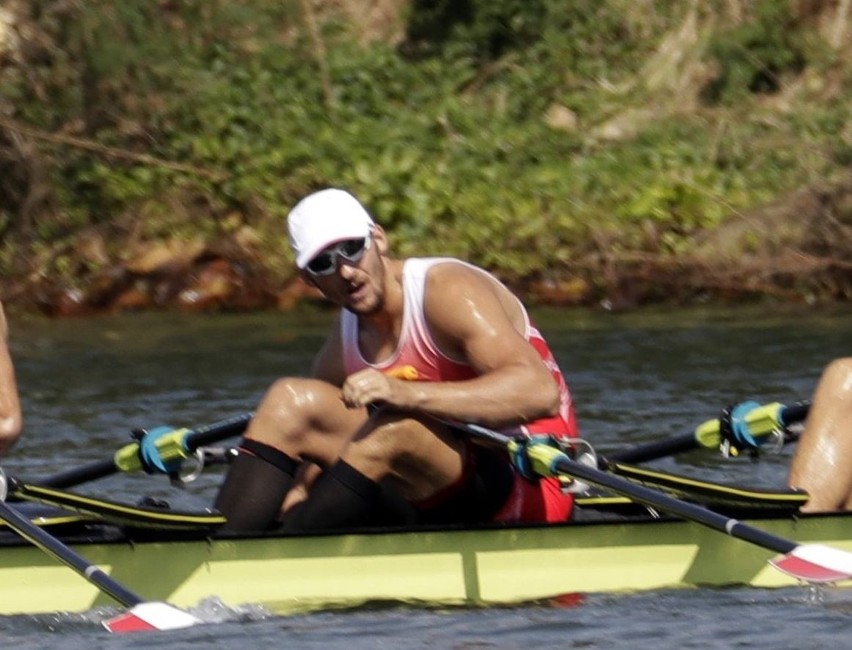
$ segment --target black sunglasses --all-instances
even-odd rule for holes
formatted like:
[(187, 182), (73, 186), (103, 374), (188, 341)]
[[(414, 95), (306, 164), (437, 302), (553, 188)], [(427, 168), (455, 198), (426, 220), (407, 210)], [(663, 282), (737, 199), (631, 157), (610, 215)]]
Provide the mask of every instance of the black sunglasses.
[(342, 241), (334, 246), (323, 251), (310, 260), (305, 267), (307, 272), (315, 276), (325, 276), (334, 273), (337, 268), (338, 256), (350, 263), (357, 263), (371, 246), (371, 238), (369, 237), (352, 239)]

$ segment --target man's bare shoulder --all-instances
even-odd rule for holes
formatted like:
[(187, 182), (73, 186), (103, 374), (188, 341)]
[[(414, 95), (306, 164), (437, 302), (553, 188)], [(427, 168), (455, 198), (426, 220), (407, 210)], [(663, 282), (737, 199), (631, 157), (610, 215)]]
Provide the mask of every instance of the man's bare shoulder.
[(426, 283), (427, 291), (434, 289), (442, 295), (465, 295), (468, 291), (493, 293), (499, 285), (495, 278), (482, 269), (458, 260), (446, 259), (436, 263), (427, 270)]
[(487, 322), (494, 326), (507, 321), (508, 311), (507, 306), (518, 303), (513, 295), (492, 276), (481, 269), (456, 261), (439, 262), (429, 270), (426, 279), (426, 290), (424, 308), (430, 325), (443, 329), (453, 330)]

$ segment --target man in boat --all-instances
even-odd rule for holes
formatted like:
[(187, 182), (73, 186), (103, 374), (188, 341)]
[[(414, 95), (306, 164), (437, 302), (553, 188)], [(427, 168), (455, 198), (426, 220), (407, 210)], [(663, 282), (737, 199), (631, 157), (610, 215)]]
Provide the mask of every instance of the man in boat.
[(790, 467), (789, 482), (791, 486), (805, 489), (810, 498), (802, 510), (815, 512), (842, 510), (852, 510), (852, 410), (852, 356), (835, 360), (826, 367), (821, 376), (814, 393), (804, 432), (799, 442)]
[(518, 298), (486, 271), (453, 258), (392, 258), (386, 233), (350, 193), (330, 188), (305, 197), (288, 216), (289, 239), (302, 277), (342, 310), (314, 363), (312, 378), (289, 377), (275, 381), (262, 400), (216, 499), (216, 508), (227, 517), (229, 530), (257, 530), (280, 526), (285, 530), (330, 529), (356, 525), (433, 524), (566, 520), (570, 515), (573, 501), (556, 479), (521, 475), (505, 452), (476, 445), (451, 425), (453, 421), (475, 423), (507, 432), (546, 435), (549, 441), (574, 437), (577, 427), (569, 389), (549, 349)]
[(22, 427), (22, 416), (14, 369), (8, 346), (8, 326), (3, 308), (2, 302), (0, 302), (0, 457), (17, 440), (20, 435)]

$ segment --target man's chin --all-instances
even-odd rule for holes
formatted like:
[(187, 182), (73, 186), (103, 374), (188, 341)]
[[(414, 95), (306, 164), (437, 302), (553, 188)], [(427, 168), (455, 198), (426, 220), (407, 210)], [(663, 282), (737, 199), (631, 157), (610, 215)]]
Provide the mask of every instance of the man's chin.
[(373, 298), (367, 298), (359, 300), (348, 300), (345, 306), (348, 310), (360, 316), (369, 316), (381, 311), (382, 304), (380, 300)]

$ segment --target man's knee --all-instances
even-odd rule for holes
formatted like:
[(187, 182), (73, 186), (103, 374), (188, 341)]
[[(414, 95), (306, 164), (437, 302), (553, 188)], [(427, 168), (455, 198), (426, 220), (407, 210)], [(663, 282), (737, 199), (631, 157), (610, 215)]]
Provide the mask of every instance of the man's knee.
[(829, 380), (832, 390), (840, 393), (852, 395), (852, 357), (847, 357), (832, 361), (825, 370), (824, 377)]
[(339, 391), (329, 384), (315, 379), (295, 377), (285, 377), (277, 380), (269, 387), (260, 405), (261, 409), (279, 417), (291, 417), (295, 413), (302, 413), (311, 414), (315, 412), (321, 412), (330, 399), (339, 398)]
[(340, 400), (331, 384), (317, 380), (293, 377), (278, 379), (269, 388), (260, 404), (248, 433), (249, 437), (256, 437), (267, 442), (284, 438), (292, 442), (297, 442), (317, 428), (334, 404), (333, 400)]

